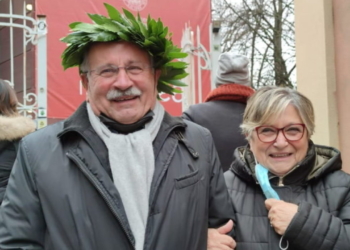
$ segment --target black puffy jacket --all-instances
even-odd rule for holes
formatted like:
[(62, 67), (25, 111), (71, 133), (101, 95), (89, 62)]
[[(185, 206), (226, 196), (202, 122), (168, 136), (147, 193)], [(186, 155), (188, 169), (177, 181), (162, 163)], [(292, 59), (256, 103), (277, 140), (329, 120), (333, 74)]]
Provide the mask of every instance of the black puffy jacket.
[[(315, 145), (310, 141), (308, 153), (306, 157), (295, 170), (281, 180), (277, 176), (270, 175), (271, 184), (277, 192), (282, 200), (293, 203), (298, 204), (298, 211), (287, 228), (282, 240), (282, 246), (285, 247), (288, 240), (289, 246), (288, 250), (341, 250), (350, 249), (350, 176), (341, 170), (341, 158), (338, 150), (328, 147)], [(260, 187), (257, 183), (254, 173), (255, 162), (251, 151), (247, 148), (238, 148), (235, 152), (235, 159), (230, 170), (225, 173), (225, 177), (231, 199), (233, 202), (237, 220), (235, 229), (237, 245), (236, 250), (280, 250), (279, 243), (282, 237), (277, 234), (271, 226), (267, 217), (268, 212), (264, 204), (265, 198)], [(282, 182), (284, 186), (277, 185)]]
[[(24, 138), (20, 144), (18, 158), (12, 172), (4, 201), (0, 210), (0, 249), (86, 250), (95, 250), (134, 249), (135, 243), (118, 190), (113, 182), (106, 147), (90, 125), (85, 103), (68, 120), (44, 128)], [(153, 143), (155, 158), (155, 170), (150, 195), (150, 205), (144, 245), (145, 250), (186, 250), (207, 249), (207, 227), (218, 227), (234, 216), (222, 173), (209, 131), (190, 122), (184, 122), (179, 118), (172, 117), (166, 113), (157, 137)]]

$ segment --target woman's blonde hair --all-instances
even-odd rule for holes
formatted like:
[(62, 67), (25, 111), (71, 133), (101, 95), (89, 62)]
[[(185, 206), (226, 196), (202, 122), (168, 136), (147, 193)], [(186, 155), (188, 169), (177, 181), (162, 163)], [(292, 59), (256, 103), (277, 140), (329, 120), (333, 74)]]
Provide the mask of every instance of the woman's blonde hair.
[(10, 85), (9, 83), (4, 80), (0, 79), (0, 115), (7, 116), (12, 116), (17, 114), (17, 99), (16, 94), (14, 90)]
[(289, 88), (270, 86), (259, 88), (248, 100), (241, 126), (242, 132), (248, 141), (251, 137), (252, 133), (256, 127), (266, 124), (267, 121), (271, 121), (271, 119), (276, 119), (284, 112), (288, 105), (292, 105), (296, 109), (307, 129), (309, 139), (314, 132), (315, 126), (315, 120), (313, 107), (311, 101), (306, 97), (297, 91)]

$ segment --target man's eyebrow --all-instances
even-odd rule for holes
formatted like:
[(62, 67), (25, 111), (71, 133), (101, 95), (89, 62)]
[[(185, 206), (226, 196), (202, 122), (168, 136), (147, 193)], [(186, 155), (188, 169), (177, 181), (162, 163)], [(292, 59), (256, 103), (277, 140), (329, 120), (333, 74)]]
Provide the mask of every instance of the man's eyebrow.
[[(113, 63), (104, 63), (106, 64), (102, 64), (96, 67), (98, 68), (113, 67), (119, 67), (123, 65), (117, 65)], [(139, 60), (129, 59), (131, 60), (127, 60), (124, 64), (125, 65), (130, 65), (136, 63), (141, 63), (141, 64), (145, 63)]]
[(139, 60), (132, 60), (134, 59), (127, 61), (126, 64), (139, 63), (145, 63)]
[(109, 67), (115, 68), (119, 67), (119, 66), (112, 63), (105, 63), (107, 64), (103, 64), (97, 67), (98, 69), (105, 68), (111, 68)]

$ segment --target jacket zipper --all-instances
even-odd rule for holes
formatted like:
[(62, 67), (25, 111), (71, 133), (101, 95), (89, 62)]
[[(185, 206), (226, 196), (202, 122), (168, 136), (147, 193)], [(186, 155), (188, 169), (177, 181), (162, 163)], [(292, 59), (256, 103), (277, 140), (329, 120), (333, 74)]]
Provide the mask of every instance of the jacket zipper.
[(131, 239), (129, 234), (121, 220), (118, 214), (114, 211), (113, 206), (109, 200), (104, 193), (104, 192), (101, 188), (99, 183), (95, 181), (94, 176), (91, 174), (92, 173), (85, 168), (85, 164), (82, 162), (80, 158), (79, 158), (75, 155), (68, 152), (66, 154), (68, 157), (69, 158), (76, 163), (81, 170), (88, 179), (99, 192), (107, 204), (110, 209), (117, 219), (128, 239), (133, 247), (134, 250), (135, 248), (135, 246), (132, 239)]
[(297, 168), (300, 166), (298, 165), (297, 165), (294, 167), (284, 175), (280, 177), (277, 178), (279, 178), (278, 185), (279, 186), (284, 186), (283, 180), (286, 176), (292, 172)]

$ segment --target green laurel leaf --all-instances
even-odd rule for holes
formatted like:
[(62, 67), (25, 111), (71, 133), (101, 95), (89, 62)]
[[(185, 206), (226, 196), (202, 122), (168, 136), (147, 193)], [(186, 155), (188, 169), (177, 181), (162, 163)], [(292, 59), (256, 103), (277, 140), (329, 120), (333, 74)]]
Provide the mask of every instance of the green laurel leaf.
[(171, 39), (172, 34), (169, 32), (168, 27), (164, 27), (162, 21), (153, 19), (148, 15), (146, 23), (143, 23), (139, 13), (135, 16), (127, 10), (123, 9), (124, 16), (114, 7), (106, 3), (104, 5), (108, 13), (108, 17), (97, 14), (88, 14), (93, 23), (74, 22), (69, 25), (72, 32), (60, 40), (68, 44), (68, 46), (62, 54), (62, 64), (64, 69), (72, 67), (78, 66), (82, 63), (85, 52), (91, 43), (97, 42), (122, 41), (127, 41), (136, 44), (147, 52), (153, 59), (154, 67), (161, 70), (161, 75), (158, 81), (157, 90), (172, 95), (175, 93), (181, 93), (181, 89), (177, 88), (186, 86), (181, 80), (189, 74), (186, 73), (187, 63), (178, 60), (186, 57), (187, 53), (181, 52), (181, 49), (174, 45)]
[(104, 3), (105, 6), (107, 10), (108, 14), (111, 19), (121, 23), (125, 22), (124, 21), (124, 20), (120, 13), (117, 9), (110, 5), (106, 3)]

